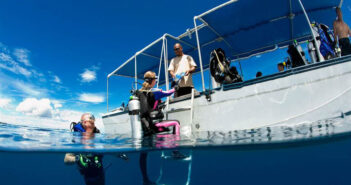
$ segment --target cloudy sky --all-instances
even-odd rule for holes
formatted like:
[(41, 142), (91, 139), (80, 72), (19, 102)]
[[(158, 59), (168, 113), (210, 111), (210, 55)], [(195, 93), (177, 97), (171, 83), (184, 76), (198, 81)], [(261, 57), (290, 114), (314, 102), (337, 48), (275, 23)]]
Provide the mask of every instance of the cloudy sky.
[[(100, 1), (62, 0), (58, 1), (34, 0), (27, 1), (13, 0), (2, 0), (0, 8), (0, 122), (3, 122), (60, 128), (68, 128), (70, 121), (78, 121), (81, 113), (86, 112), (93, 112), (97, 118), (101, 118), (101, 114), (106, 112), (106, 76), (137, 51), (167, 32), (176, 35), (183, 33), (187, 29), (193, 26), (192, 17), (225, 1), (200, 0), (192, 2), (184, 1), (165, 1), (161, 0), (143, 1), (126, 0), (116, 1)], [(122, 101), (128, 101), (131, 82), (125, 79), (111, 79), (111, 107), (118, 107)], [(98, 126), (101, 126), (101, 119), (98, 119)]]
[[(16, 123), (57, 128), (68, 128), (70, 121), (78, 121), (80, 116), (84, 112), (93, 112), (98, 119), (97, 126), (102, 127), (101, 114), (106, 113), (106, 76), (130, 57), (136, 52), (164, 34), (180, 35), (188, 28), (193, 28), (193, 17), (205, 11), (226, 1), (227, 0), (196, 0), (192, 1), (180, 0), (176, 1), (158, 0), (141, 1), (131, 0), (110, 1), (76, 0), (32, 0), (28, 1), (12, 0), (2, 0), (0, 8), (0, 122)], [(128, 100), (131, 80), (120, 78), (113, 78), (110, 82), (111, 107), (117, 107)], [(351, 25), (350, 14), (350, 1), (346, 0), (343, 9), (347, 22)], [(253, 78), (255, 74), (248, 70), (246, 79)], [(262, 60), (259, 56), (253, 59), (253, 63), (257, 59)]]

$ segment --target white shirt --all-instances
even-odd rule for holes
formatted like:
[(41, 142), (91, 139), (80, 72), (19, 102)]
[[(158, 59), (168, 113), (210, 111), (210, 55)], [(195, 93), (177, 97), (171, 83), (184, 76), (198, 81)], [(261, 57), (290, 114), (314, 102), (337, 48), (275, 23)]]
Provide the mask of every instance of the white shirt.
[[(184, 73), (192, 67), (195, 66), (197, 66), (195, 62), (191, 56), (183, 54), (185, 55), (181, 56), (178, 56), (173, 58), (170, 63), (168, 70), (169, 71), (173, 71), (175, 75), (179, 74)], [(185, 76), (180, 80), (179, 84), (179, 87), (193, 87), (192, 74), (187, 75), (189, 76)]]

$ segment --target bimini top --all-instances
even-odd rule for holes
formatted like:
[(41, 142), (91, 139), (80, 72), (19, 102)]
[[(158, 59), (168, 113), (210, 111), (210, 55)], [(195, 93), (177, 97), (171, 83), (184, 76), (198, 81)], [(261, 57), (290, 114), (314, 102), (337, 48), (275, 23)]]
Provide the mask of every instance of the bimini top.
[[(230, 49), (231, 58), (240, 58), (249, 56), (253, 54), (290, 44), (295, 40), (299, 41), (306, 40), (311, 38), (311, 31), (303, 10), (298, 0), (266, 0), (262, 1), (258, 0), (234, 0), (228, 2), (198, 16), (194, 17), (207, 25), (204, 29), (199, 30), (200, 43), (208, 43), (217, 40), (223, 39), (223, 41)], [(341, 6), (342, 1), (338, 0), (301, 0), (311, 22), (316, 22), (325, 24), (331, 27), (336, 16), (334, 7)]]
[[(226, 51), (227, 57), (233, 59), (237, 59), (253, 55), (279, 47), (282, 47), (290, 44), (295, 40), (300, 41), (304, 41), (312, 38), (311, 31), (301, 6), (299, 0), (231, 0), (198, 16), (194, 16), (195, 27), (198, 32), (198, 36), (201, 49), (201, 56), (204, 71), (209, 65), (209, 55), (212, 50), (220, 47)], [(145, 72), (149, 70), (155, 71), (159, 76), (161, 83), (165, 81), (165, 75), (164, 65), (159, 69), (161, 61), (165, 54), (161, 54), (163, 46), (166, 51), (166, 58), (169, 60), (174, 57), (173, 46), (176, 42), (180, 42), (183, 46), (184, 53), (191, 55), (199, 66), (199, 62), (195, 30), (191, 29), (177, 38), (165, 33), (166, 41), (165, 46), (163, 37), (155, 41), (135, 55), (108, 76), (117, 75), (131, 77), (135, 77), (135, 71), (138, 79), (142, 79)], [(342, 5), (342, 0), (301, 0), (311, 22), (316, 22), (325, 24), (331, 27), (336, 17), (335, 8)], [(198, 21), (203, 23), (196, 27)]]

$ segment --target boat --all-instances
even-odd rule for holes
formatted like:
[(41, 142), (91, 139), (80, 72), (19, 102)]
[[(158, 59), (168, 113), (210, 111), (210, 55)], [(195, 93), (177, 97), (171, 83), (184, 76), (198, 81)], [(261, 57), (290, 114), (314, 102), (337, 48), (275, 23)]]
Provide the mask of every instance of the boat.
[[(168, 91), (170, 84), (170, 77), (167, 70), (170, 59), (174, 57), (172, 50), (174, 43), (182, 43), (184, 53), (192, 56), (197, 64), (196, 74), (201, 76), (201, 90), (193, 92), (189, 95), (165, 100), (166, 107), (164, 111), (167, 119), (175, 119), (180, 121), (182, 135), (190, 135), (198, 132), (215, 131), (229, 132), (235, 130), (252, 129), (280, 125), (288, 125), (313, 122), (325, 119), (350, 115), (351, 107), (351, 56), (338, 56), (324, 60), (318, 48), (315, 53), (320, 61), (309, 61), (300, 66), (292, 67), (282, 72), (236, 83), (223, 84), (214, 83), (212, 76), (205, 80), (205, 72), (210, 70), (210, 52), (221, 47), (232, 61), (236, 61), (286, 48), (293, 44), (297, 45), (308, 42), (318, 45), (317, 36), (312, 27), (312, 22), (323, 23), (331, 27), (335, 17), (335, 8), (342, 6), (343, 0), (267, 0), (263, 1), (251, 0), (231, 0), (199, 15), (194, 17), (194, 28), (187, 29), (185, 33), (177, 37), (167, 33), (138, 52), (107, 76), (107, 102), (109, 97), (108, 90), (108, 82), (110, 77), (119, 76), (133, 78), (135, 82), (135, 88), (138, 89), (138, 81), (143, 81), (143, 74), (150, 70), (156, 72), (159, 77), (157, 87), (163, 85)], [(102, 117), (106, 133), (131, 134), (131, 129), (128, 112), (126, 108), (110, 111), (108, 102), (107, 111)]]

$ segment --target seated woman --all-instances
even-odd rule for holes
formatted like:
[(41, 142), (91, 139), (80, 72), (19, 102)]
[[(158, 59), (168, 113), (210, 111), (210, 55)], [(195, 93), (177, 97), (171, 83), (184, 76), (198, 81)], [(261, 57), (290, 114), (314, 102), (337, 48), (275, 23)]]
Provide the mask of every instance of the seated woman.
[(174, 126), (173, 134), (179, 135), (179, 121), (162, 121), (163, 117), (162, 111), (158, 109), (158, 105), (162, 98), (172, 95), (175, 91), (175, 88), (168, 91), (163, 91), (160, 89), (153, 89), (156, 83), (156, 75), (153, 71), (149, 71), (144, 74), (144, 80), (143, 87), (139, 90), (136, 93), (140, 101), (140, 116), (142, 124), (144, 135), (149, 135), (160, 132), (168, 130), (167, 127)]
[[(140, 101), (140, 115), (144, 136), (148, 136), (157, 133), (167, 130), (169, 127), (173, 126), (173, 134), (179, 135), (180, 126), (178, 121), (160, 121), (163, 119), (163, 115), (160, 117), (152, 113), (158, 109), (158, 105), (162, 98), (172, 95), (175, 91), (175, 88), (168, 91), (163, 91), (160, 89), (151, 89), (155, 86), (157, 78), (155, 72), (149, 71), (144, 74), (144, 78), (145, 82), (143, 83), (143, 87), (139, 90), (136, 93)], [(157, 184), (150, 181), (147, 174), (147, 152), (141, 152), (139, 162), (140, 168), (142, 175), (144, 185), (145, 184)], [(179, 154), (176, 156), (180, 156), (178, 151), (174, 151), (175, 154)]]

